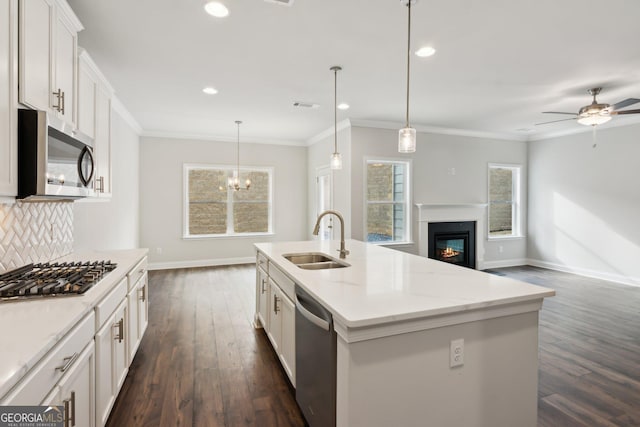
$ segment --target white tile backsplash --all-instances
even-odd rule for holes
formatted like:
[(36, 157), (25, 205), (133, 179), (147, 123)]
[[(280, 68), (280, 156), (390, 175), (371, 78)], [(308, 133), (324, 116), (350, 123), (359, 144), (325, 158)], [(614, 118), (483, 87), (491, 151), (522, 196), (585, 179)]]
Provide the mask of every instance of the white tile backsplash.
[(25, 203), (20, 201), (13, 204), (0, 204), (0, 273), (31, 263), (50, 261), (73, 252), (73, 204), (68, 202)]

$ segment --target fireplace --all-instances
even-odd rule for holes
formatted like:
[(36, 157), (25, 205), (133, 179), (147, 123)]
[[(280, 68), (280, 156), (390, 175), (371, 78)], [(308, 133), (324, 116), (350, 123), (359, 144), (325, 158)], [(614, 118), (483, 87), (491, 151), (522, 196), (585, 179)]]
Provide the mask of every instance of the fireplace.
[(428, 225), (428, 257), (433, 259), (474, 269), (476, 268), (476, 221), (464, 221), (462, 222), (430, 222)]

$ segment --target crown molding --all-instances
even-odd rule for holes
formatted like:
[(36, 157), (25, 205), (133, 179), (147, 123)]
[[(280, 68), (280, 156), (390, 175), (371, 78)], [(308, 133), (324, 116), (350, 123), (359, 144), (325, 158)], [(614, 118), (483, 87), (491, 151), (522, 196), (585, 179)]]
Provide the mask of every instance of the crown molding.
[(137, 121), (129, 111), (119, 99), (116, 95), (112, 95), (111, 105), (114, 111), (118, 113), (125, 121), (135, 132), (138, 135), (142, 135), (143, 129)]
[[(144, 130), (141, 134), (142, 137), (170, 139), (180, 139), (222, 142), (235, 142), (237, 141), (236, 137), (222, 136), (212, 134), (200, 133), (195, 133), (175, 132), (156, 130)], [(277, 145), (303, 147), (306, 145), (303, 141), (289, 140), (274, 140), (266, 138), (244, 138), (240, 141), (243, 143), (249, 143), (271, 145)]]
[[(308, 139), (304, 145), (308, 147), (313, 145), (327, 138), (333, 134), (335, 125), (329, 128)], [(352, 127), (352, 123), (353, 123), (351, 119), (345, 119), (337, 123), (337, 130), (340, 131), (347, 128)]]
[[(413, 126), (417, 132), (424, 133), (430, 133), (448, 135), (463, 136), (490, 139), (496, 139), (520, 142), (526, 142), (529, 136), (523, 135), (518, 135), (507, 133), (460, 129), (414, 124)], [(353, 120), (352, 118), (351, 123), (352, 127), (364, 127), (384, 129), (394, 130), (398, 130), (404, 127), (403, 123), (383, 121), (361, 120)]]

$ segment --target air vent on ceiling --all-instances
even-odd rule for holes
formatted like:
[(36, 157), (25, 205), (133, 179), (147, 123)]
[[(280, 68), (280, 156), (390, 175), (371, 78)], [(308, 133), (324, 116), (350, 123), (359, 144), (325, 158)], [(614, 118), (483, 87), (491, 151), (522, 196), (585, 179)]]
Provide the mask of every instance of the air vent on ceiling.
[(272, 3), (281, 5), (290, 6), (293, 4), (294, 0), (263, 0), (268, 3)]
[(294, 102), (293, 105), (294, 107), (305, 108), (318, 108), (319, 106), (319, 104), (304, 102)]

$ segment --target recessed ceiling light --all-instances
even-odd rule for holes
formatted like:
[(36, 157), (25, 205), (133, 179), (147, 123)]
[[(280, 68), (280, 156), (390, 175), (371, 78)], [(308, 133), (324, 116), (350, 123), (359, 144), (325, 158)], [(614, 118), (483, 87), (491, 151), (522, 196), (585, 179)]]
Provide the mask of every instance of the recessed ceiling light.
[(218, 90), (212, 87), (205, 87), (202, 91), (206, 94), (213, 95), (218, 93)]
[(341, 110), (346, 110), (350, 108), (349, 104), (345, 103), (341, 103), (337, 105), (337, 108)]
[(419, 57), (428, 57), (433, 55), (437, 52), (436, 51), (433, 47), (427, 46), (421, 48), (414, 53)]
[(204, 7), (205, 11), (212, 16), (220, 18), (225, 17), (229, 15), (229, 11), (227, 7), (223, 4), (219, 2), (215, 1), (211, 1), (206, 3)]

